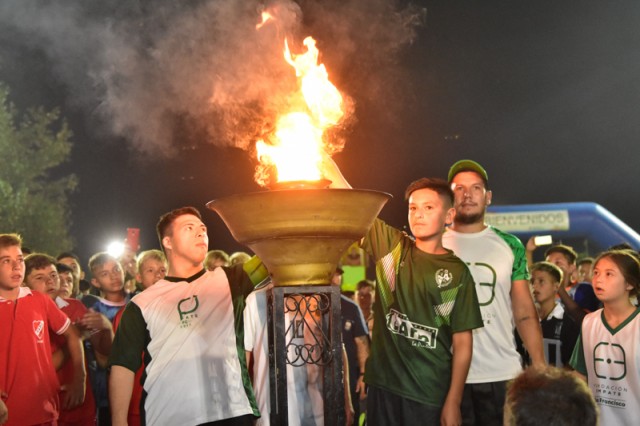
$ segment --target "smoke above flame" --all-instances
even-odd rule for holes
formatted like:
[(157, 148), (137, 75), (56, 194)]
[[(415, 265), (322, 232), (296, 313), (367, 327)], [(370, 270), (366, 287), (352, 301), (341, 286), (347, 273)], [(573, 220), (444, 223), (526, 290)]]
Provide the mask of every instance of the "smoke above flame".
[[(252, 151), (256, 141), (273, 134), (282, 111), (291, 105), (298, 81), (291, 77), (291, 65), (282, 59), (283, 39), (302, 40), (302, 35), (313, 35), (338, 86), (347, 88), (351, 98), (343, 98), (344, 116), (324, 133), (325, 149), (331, 154), (341, 150), (344, 143), (343, 131), (354, 119), (353, 99), (363, 100), (382, 99), (393, 90), (394, 54), (413, 39), (424, 17), (424, 11), (411, 5), (402, 7), (394, 0), (282, 0), (270, 1), (204, 0), (189, 2), (158, 0), (151, 2), (124, 2), (120, 0), (47, 2), (35, 0), (6, 0), (0, 3), (0, 33), (26, 49), (40, 51), (54, 71), (59, 84), (65, 85), (68, 105), (85, 115), (92, 133), (98, 139), (122, 140), (146, 156), (171, 158), (187, 147), (203, 143)], [(313, 112), (313, 120), (336, 121), (329, 113), (324, 117)]]

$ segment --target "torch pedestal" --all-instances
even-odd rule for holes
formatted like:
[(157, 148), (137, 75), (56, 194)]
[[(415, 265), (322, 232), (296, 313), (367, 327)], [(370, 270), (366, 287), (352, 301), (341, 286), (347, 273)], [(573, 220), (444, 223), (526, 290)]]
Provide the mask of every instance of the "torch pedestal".
[[(289, 374), (293, 374), (293, 380), (301, 377), (307, 382), (295, 384), (299, 386), (306, 383), (310, 399), (320, 388), (323, 402), (324, 424), (331, 425), (345, 424), (345, 404), (341, 328), (340, 291), (339, 286), (301, 286), (272, 287), (267, 293), (268, 309), (269, 368), (271, 393), (271, 424), (288, 425), (288, 387)], [(320, 409), (312, 406), (315, 413)], [(320, 402), (311, 400), (312, 404)]]

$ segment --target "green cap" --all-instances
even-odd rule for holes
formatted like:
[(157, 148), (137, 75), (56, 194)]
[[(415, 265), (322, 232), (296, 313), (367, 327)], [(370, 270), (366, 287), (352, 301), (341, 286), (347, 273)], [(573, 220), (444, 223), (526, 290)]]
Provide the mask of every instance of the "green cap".
[(485, 183), (485, 185), (488, 184), (488, 175), (485, 169), (478, 163), (472, 160), (466, 159), (455, 162), (451, 167), (448, 174), (448, 182), (451, 183), (454, 177), (459, 173), (465, 171), (471, 171), (476, 173), (481, 176)]

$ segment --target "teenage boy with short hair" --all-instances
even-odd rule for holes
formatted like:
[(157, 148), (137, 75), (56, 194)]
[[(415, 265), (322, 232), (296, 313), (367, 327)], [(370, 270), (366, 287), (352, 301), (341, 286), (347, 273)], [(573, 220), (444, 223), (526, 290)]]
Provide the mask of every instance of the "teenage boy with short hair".
[(0, 394), (8, 416), (7, 425), (56, 424), (59, 412), (59, 395), (60, 388), (51, 359), (51, 346), (49, 340), (49, 331), (67, 338), (67, 346), (75, 374), (73, 382), (66, 386), (63, 407), (71, 408), (82, 403), (85, 396), (85, 375), (82, 346), (78, 332), (69, 319), (56, 306), (49, 298), (42, 294), (21, 286), (25, 276), (25, 265), (21, 247), (22, 241), (18, 234), (0, 234), (0, 322), (3, 330), (0, 334), (0, 382)]
[[(60, 280), (54, 258), (45, 254), (35, 253), (25, 257), (25, 285), (35, 291), (48, 295), (56, 304), (84, 334), (91, 337), (92, 347), (96, 350), (108, 353), (113, 335), (111, 325), (108, 319), (102, 315), (94, 312), (88, 312), (86, 307), (80, 301), (70, 298), (64, 299), (58, 295), (60, 291)], [(95, 425), (96, 409), (93, 393), (88, 382), (89, 378), (87, 375), (86, 380), (87, 387), (84, 403), (77, 407), (70, 409), (61, 409), (58, 425)], [(66, 360), (57, 371), (58, 380), (64, 384), (73, 380), (76, 374), (70, 359)], [(65, 338), (61, 336), (51, 336), (51, 345), (54, 350), (63, 347), (65, 343)], [(71, 268), (61, 263), (70, 273)]]
[[(450, 224), (455, 214), (451, 190), (444, 180), (424, 178), (409, 184), (404, 196), (408, 204), (408, 219), (413, 238), (377, 219), (363, 239), (363, 248), (375, 258), (378, 282), (376, 298), (373, 311), (376, 325), (373, 330), (370, 356), (366, 364), (364, 380), (369, 386), (367, 401), (367, 423), (371, 425), (398, 424), (430, 424), (461, 425), (460, 403), (471, 358), (473, 343), (472, 330), (483, 326), (473, 280), (467, 266), (450, 251), (442, 247), (442, 237), (446, 225)], [(329, 157), (324, 160), (328, 169), (325, 176), (332, 181), (332, 187), (351, 188)]]
[(135, 373), (142, 364), (140, 354), (144, 352), (146, 378), (143, 385), (146, 397), (141, 415), (147, 424), (203, 424), (224, 420), (226, 425), (250, 425), (259, 414), (248, 375), (242, 339), (245, 298), (264, 276), (259, 276), (253, 281), (256, 263), (252, 260), (244, 265), (217, 268), (213, 271), (205, 271), (203, 263), (208, 247), (207, 230), (197, 209), (185, 206), (163, 215), (157, 225), (159, 239), (169, 264), (169, 276), (134, 297), (125, 310), (118, 328), (110, 360), (111, 367), (110, 394), (114, 426), (126, 424)]

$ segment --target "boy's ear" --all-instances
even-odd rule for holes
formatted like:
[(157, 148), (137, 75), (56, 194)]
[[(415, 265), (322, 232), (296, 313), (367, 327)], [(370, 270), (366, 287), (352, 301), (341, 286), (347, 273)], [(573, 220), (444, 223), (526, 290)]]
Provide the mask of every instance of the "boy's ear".
[(450, 226), (453, 222), (456, 212), (455, 208), (452, 207), (448, 209), (445, 219), (445, 226)]
[(162, 240), (162, 244), (165, 249), (167, 249), (171, 250), (172, 248), (171, 239), (169, 236), (165, 236)]
[(491, 190), (487, 190), (485, 194), (486, 205), (490, 205), (492, 200), (492, 192)]
[(91, 280), (91, 284), (98, 289), (100, 289), (100, 285), (98, 281), (96, 280), (98, 279), (92, 278)]
[(135, 280), (139, 283), (142, 282), (141, 275), (139, 272), (136, 272), (135, 276)]

